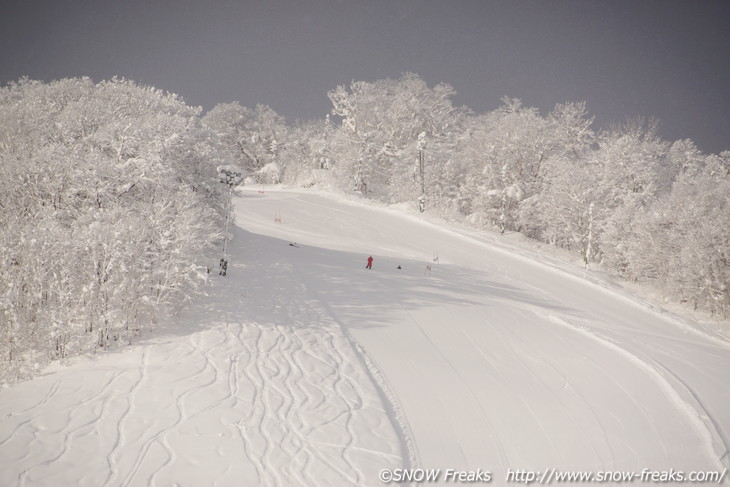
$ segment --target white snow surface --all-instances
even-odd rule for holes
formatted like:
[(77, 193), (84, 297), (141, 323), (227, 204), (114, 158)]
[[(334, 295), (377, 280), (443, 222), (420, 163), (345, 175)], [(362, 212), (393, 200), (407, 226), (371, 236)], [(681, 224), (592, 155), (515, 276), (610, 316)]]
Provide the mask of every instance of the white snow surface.
[[(404, 467), (492, 471), (492, 485), (505, 485), (508, 469), (583, 471), (722, 471), (730, 465), (730, 345), (625, 295), (596, 278), (587, 279), (568, 265), (542, 263), (490, 243), (487, 236), (436, 225), (398, 210), (310, 192), (267, 187), (265, 191), (244, 189), (234, 201), (236, 223), (226, 278), (212, 272), (206, 295), (149, 337), (124, 351), (77, 359), (40, 377), (0, 391), (0, 486), (77, 486), (309, 486), (380, 485), (379, 471)], [(373, 270), (364, 269), (368, 255), (374, 256)]]

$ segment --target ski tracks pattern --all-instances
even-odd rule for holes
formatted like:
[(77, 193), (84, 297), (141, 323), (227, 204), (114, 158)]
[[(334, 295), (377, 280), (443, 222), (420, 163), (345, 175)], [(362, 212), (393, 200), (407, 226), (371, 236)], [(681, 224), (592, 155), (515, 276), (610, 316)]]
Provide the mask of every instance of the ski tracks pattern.
[(91, 369), (67, 370), (42, 379), (50, 384), (42, 398), (23, 402), (19, 395), (5, 395), (0, 407), (1, 485), (99, 485), (110, 486), (163, 485), (260, 485), (264, 486), (375, 485), (381, 468), (395, 468), (404, 464), (398, 439), (383, 408), (382, 400), (341, 329), (312, 303), (298, 302), (296, 322), (222, 322), (206, 330), (99, 359)]

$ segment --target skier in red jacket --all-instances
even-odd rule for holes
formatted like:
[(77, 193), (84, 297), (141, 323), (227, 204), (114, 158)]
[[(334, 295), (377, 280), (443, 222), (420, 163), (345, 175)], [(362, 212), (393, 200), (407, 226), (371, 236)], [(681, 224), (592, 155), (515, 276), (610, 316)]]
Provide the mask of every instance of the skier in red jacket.
[(372, 269), (373, 257), (371, 256), (369, 256), (367, 260), (367, 263), (366, 268), (368, 269)]

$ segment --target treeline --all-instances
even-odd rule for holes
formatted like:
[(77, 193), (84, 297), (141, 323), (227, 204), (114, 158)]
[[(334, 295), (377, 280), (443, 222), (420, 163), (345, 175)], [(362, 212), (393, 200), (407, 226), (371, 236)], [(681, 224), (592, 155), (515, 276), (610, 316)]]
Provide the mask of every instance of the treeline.
[(454, 89), (445, 83), (430, 87), (416, 75), (408, 73), (399, 78), (368, 82), (356, 81), (328, 92), (333, 116), (290, 127), (268, 107), (244, 108), (235, 103), (221, 104), (209, 112), (202, 120), (222, 136), (222, 143), (237, 154), (238, 159), (260, 182), (285, 182), (304, 186), (327, 185), (360, 192), (389, 203), (410, 202), (451, 220), (500, 231), (517, 231), (543, 242), (575, 252), (587, 266), (598, 263), (630, 280), (656, 282), (669, 297), (726, 318), (730, 312), (730, 151), (715, 155), (704, 154), (689, 140), (667, 142), (658, 137), (655, 124), (638, 120), (597, 132), (583, 102), (559, 104), (545, 116), (517, 99), (504, 98), (501, 108), (482, 115), (452, 104)]
[(154, 322), (157, 315), (182, 302), (203, 281), (205, 253), (221, 236), (225, 189), (217, 180), (216, 163), (224, 159), (216, 137), (200, 123), (200, 110), (186, 105), (174, 95), (117, 78), (95, 84), (88, 77), (44, 83), (24, 79), (0, 89), (0, 372), (0, 379), (15, 380), (53, 359), (106, 347), (115, 342), (128, 341), (144, 327)]
[(172, 94), (119, 79), (94, 83), (85, 77), (45, 83), (23, 79), (0, 89), (0, 380), (17, 378), (52, 359), (128, 341), (162, 314), (192, 295), (205, 278), (206, 254), (221, 240), (228, 188), (221, 184), (217, 169), (234, 166), (248, 173), (254, 182), (342, 188), (390, 203), (406, 202), (454, 221), (503, 232), (514, 231), (576, 253), (587, 266), (598, 264), (631, 280), (656, 282), (669, 297), (726, 318), (730, 312), (730, 152), (705, 155), (689, 140), (663, 141), (652, 123), (635, 121), (597, 132), (583, 102), (559, 104), (548, 115), (508, 97), (496, 111), (479, 114), (452, 104), (454, 89), (445, 83), (430, 87), (416, 75), (408, 73), (399, 78), (339, 86), (327, 93), (332, 103), (331, 117), (290, 125), (268, 106), (244, 107), (235, 102), (220, 104), (204, 115)]

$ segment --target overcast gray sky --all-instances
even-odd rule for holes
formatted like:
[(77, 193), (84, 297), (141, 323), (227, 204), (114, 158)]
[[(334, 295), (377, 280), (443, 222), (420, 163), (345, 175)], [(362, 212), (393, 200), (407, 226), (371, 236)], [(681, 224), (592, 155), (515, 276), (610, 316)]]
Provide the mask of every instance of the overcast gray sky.
[(430, 86), (446, 81), (458, 91), (455, 103), (482, 112), (498, 108), (502, 96), (516, 97), (546, 113), (558, 102), (586, 101), (599, 126), (611, 121), (621, 122), (633, 116), (658, 117), (662, 122), (661, 136), (669, 140), (692, 138), (704, 152), (718, 153), (730, 148), (730, 1), (566, 0), (555, 1), (489, 0), (218, 0), (201, 1), (175, 0), (4, 0), (0, 15), (0, 81), (3, 85), (22, 76), (45, 80), (86, 75), (97, 81), (117, 75), (180, 94), (187, 103), (209, 109), (221, 102), (239, 101), (244, 107), (266, 104), (288, 119), (322, 118), (331, 109), (326, 91), (352, 80), (373, 81), (410, 71), (419, 74)]

